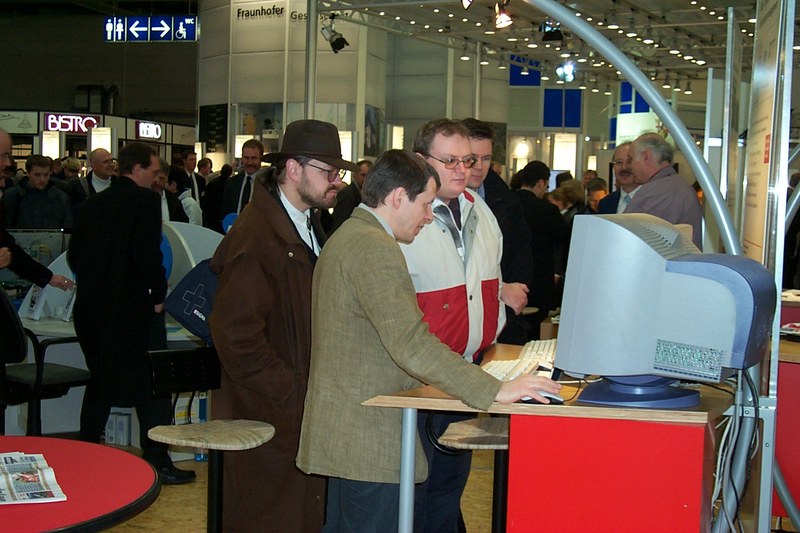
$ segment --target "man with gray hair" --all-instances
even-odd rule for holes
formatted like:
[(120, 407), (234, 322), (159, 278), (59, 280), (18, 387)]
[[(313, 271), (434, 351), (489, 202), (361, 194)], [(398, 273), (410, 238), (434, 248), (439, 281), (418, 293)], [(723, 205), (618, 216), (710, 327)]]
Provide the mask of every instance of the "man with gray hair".
[(631, 166), (635, 183), (642, 185), (626, 209), (624, 213), (647, 213), (661, 218), (673, 224), (690, 224), (693, 229), (693, 243), (702, 250), (702, 209), (690, 184), (678, 174), (673, 167), (673, 149), (660, 135), (653, 133), (646, 133), (635, 140), (630, 148)]

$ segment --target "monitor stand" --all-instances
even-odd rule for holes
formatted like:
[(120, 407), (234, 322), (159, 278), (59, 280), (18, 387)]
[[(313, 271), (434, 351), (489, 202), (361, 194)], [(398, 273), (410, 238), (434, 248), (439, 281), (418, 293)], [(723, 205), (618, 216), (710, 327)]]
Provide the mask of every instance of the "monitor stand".
[(624, 407), (665, 409), (675, 409), (695, 407), (699, 405), (700, 399), (698, 391), (689, 390), (672, 386), (677, 380), (663, 377), (643, 375), (639, 376), (628, 376), (604, 377), (601, 381), (589, 384), (581, 393), (577, 402), (601, 405)]

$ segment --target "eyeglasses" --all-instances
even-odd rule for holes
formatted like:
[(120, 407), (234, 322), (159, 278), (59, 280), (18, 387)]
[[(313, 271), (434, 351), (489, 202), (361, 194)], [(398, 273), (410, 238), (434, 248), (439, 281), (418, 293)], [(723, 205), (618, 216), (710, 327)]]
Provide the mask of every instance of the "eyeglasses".
[(462, 164), (465, 169), (469, 169), (473, 167), (477, 162), (477, 158), (473, 156), (469, 156), (463, 159), (453, 158), (440, 159), (432, 155), (428, 154), (428, 158), (429, 157), (436, 160), (443, 164), (446, 169), (451, 170), (455, 169), (459, 165), (457, 164)]
[(326, 174), (327, 180), (330, 182), (334, 182), (337, 178), (341, 179), (345, 176), (346, 170), (344, 169), (332, 168), (328, 169), (320, 167), (309, 162), (306, 162), (305, 164), (321, 171)]
[(626, 163), (630, 163), (631, 161), (630, 157), (629, 159), (625, 160), (614, 160), (613, 163), (614, 166), (620, 166)]

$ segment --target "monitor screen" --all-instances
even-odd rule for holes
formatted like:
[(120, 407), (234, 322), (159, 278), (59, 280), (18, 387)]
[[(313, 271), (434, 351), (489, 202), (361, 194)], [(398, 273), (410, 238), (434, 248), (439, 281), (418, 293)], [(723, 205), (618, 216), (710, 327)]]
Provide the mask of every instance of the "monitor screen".
[[(68, 235), (62, 230), (12, 229), (7, 232), (12, 235), (20, 247), (29, 255), (43, 265), (48, 266), (67, 249), (68, 241)], [(9, 269), (0, 269), (0, 284), (8, 288), (24, 288), (30, 286), (31, 282), (20, 278)]]
[(601, 375), (605, 380), (582, 391), (580, 398), (582, 402), (665, 408), (690, 407), (700, 401), (696, 393), (672, 386), (676, 380), (719, 382), (727, 378), (734, 369), (744, 369), (759, 363), (767, 350), (777, 293), (773, 275), (759, 263), (746, 257), (721, 254), (702, 254), (691, 242), (691, 228), (675, 226), (654, 216), (642, 214), (580, 216), (575, 218), (564, 290), (555, 363), (558, 368), (571, 375)]

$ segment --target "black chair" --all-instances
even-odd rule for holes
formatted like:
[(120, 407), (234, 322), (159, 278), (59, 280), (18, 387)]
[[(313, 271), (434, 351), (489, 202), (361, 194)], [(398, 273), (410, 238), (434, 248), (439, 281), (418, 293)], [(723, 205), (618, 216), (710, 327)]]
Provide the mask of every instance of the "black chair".
[[(28, 413), (26, 433), (30, 436), (38, 436), (42, 435), (41, 410), (41, 400), (61, 397), (66, 395), (70, 388), (86, 385), (91, 377), (88, 370), (57, 364), (44, 362), (46, 351), (51, 346), (59, 344), (77, 343), (77, 337), (55, 338), (40, 341), (34, 333), (24, 328), (16, 311), (4, 290), (0, 290), (0, 430), (5, 435), (5, 411), (7, 406), (28, 403)], [(32, 343), (35, 363), (24, 363), (28, 353), (28, 339)]]

